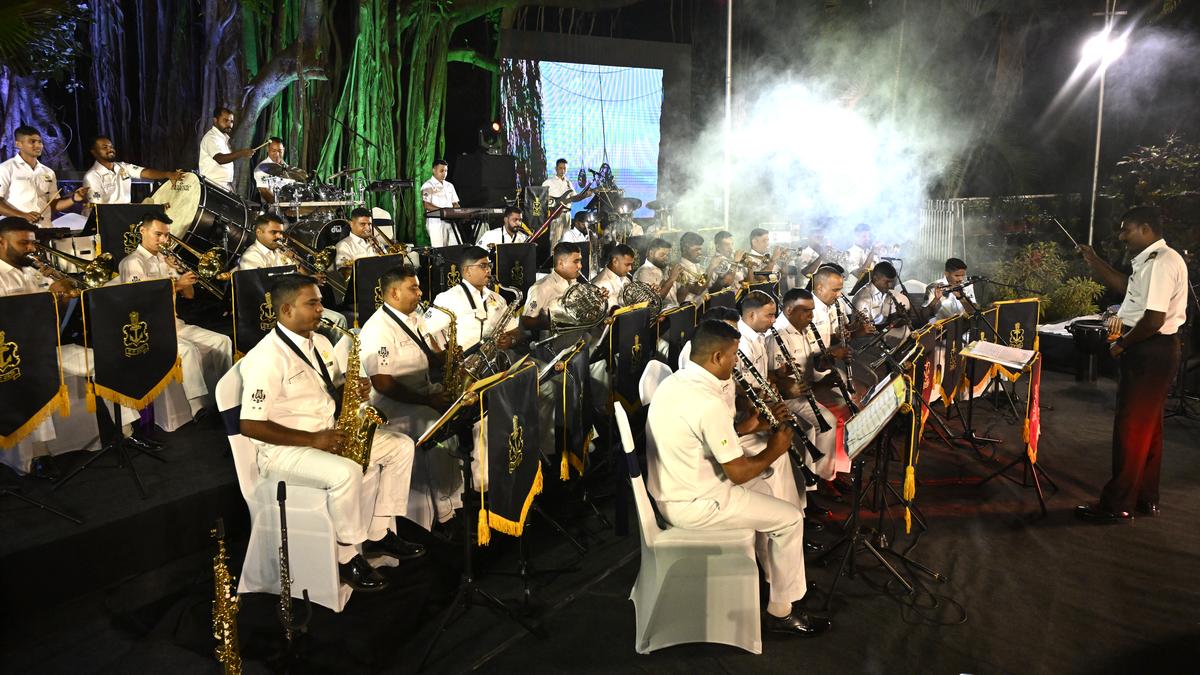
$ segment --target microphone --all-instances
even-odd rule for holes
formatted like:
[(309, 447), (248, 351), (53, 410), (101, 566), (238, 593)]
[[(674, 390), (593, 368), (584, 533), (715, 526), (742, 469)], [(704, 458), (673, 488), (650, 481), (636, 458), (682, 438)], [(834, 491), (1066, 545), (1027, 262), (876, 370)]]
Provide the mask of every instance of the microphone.
[(880, 256), (880, 260), (892, 262), (903, 262), (903, 258), (894, 257)]

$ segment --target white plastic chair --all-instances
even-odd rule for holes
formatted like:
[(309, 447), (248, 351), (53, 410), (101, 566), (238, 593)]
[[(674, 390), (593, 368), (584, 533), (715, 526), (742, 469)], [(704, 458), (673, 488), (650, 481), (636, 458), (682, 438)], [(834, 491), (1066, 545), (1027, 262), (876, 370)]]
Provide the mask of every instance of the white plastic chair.
[(639, 381), (639, 396), (643, 405), (649, 405), (655, 391), (660, 383), (673, 373), (670, 368), (666, 363), (652, 358), (647, 364)]
[(911, 279), (903, 282), (903, 288), (905, 292), (919, 298), (924, 296), (928, 283), (916, 279)]
[(664, 530), (658, 526), (636, 456), (628, 418), (620, 406), (615, 406), (615, 416), (625, 451), (641, 536), (641, 560), (638, 576), (629, 595), (635, 606), (636, 626), (635, 649), (642, 654), (680, 644), (700, 642), (729, 644), (759, 655), (762, 649), (760, 624), (759, 577), (754, 551), (755, 533), (752, 529), (724, 530), (692, 530), (673, 527)]
[[(217, 384), (216, 397), (217, 405), (225, 422), (241, 492), (251, 515), (251, 531), (238, 588), (239, 593), (279, 593), (279, 551), (280, 541), (277, 481), (262, 480), (257, 466), (257, 449), (252, 441), (237, 432), (242, 391), (242, 380), (238, 363), (234, 365)], [(340, 582), (336, 553), (336, 534), (328, 512), (326, 491), (312, 487), (288, 485), (286, 496), (289, 562), (292, 577), (291, 594), (298, 599), (306, 589), (311, 601), (341, 613), (353, 590)]]

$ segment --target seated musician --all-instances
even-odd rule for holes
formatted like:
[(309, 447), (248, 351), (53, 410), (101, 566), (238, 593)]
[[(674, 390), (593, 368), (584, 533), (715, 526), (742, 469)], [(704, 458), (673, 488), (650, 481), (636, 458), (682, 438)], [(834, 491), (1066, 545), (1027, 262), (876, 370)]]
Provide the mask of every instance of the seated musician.
[(857, 284), (858, 280), (872, 268), (872, 263), (875, 258), (871, 227), (866, 223), (860, 223), (854, 228), (855, 238), (854, 244), (846, 251), (846, 285), (850, 288), (854, 288)]
[(870, 274), (870, 282), (861, 288), (853, 299), (854, 309), (869, 318), (878, 329), (889, 324), (897, 326), (897, 336), (902, 337), (908, 333), (906, 326), (910, 325), (912, 312), (911, 304), (903, 291), (896, 289), (898, 275), (893, 265), (886, 260), (875, 265)]
[[(384, 273), (378, 280), (384, 302), (363, 326), (360, 335), (363, 369), (372, 382), (371, 400), (388, 418), (388, 428), (416, 439), (428, 430), (452, 404), (441, 382), (432, 382), (430, 376), (431, 366), (442, 366), (443, 356), (419, 307), (422, 293), (416, 271), (408, 266), (397, 266)], [(417, 480), (410, 486), (406, 512), (398, 512), (427, 530), (436, 522), (447, 522), (462, 505), (462, 480), (457, 461), (449, 452), (457, 446), (452, 439), (440, 447), (419, 453), (415, 462)], [(467, 323), (465, 319), (458, 321), (459, 327)], [(440, 313), (431, 309), (428, 316)]]
[(510, 206), (505, 208), (502, 223), (499, 227), (493, 228), (483, 233), (479, 238), (476, 245), (482, 248), (497, 244), (523, 243), (529, 240), (528, 228), (522, 222), (521, 210)]
[(678, 266), (681, 275), (676, 284), (676, 298), (677, 304), (683, 304), (687, 302), (694, 302), (699, 303), (708, 287), (707, 270), (701, 265), (702, 251), (704, 240), (702, 236), (693, 232), (685, 232), (679, 240), (680, 254), (680, 260)]
[[(948, 258), (944, 266), (944, 277), (933, 282), (926, 288), (924, 307), (934, 314), (929, 321), (938, 321), (963, 313), (968, 306), (973, 308), (977, 303), (972, 286), (961, 287), (966, 278), (967, 264), (959, 258)], [(947, 288), (955, 289), (947, 292)]]
[[(743, 262), (746, 255), (746, 251), (734, 251), (733, 235), (726, 231), (720, 231), (713, 237), (714, 247), (713, 259), (709, 266), (713, 272), (709, 277), (714, 287), (718, 281), (722, 281), (721, 286), (724, 287), (740, 285), (746, 278), (748, 273), (747, 269)], [(731, 274), (732, 278), (727, 280), (715, 278), (714, 274)]]
[[(695, 330), (690, 365), (661, 382), (649, 406), (647, 422), (648, 458), (647, 486), (663, 516), (673, 526), (692, 529), (753, 529), (767, 537), (767, 556), (761, 560), (770, 585), (765, 629), (797, 636), (813, 636), (827, 631), (829, 620), (809, 616), (792, 606), (806, 595), (802, 511), (793, 504), (767, 494), (760, 476), (788, 452), (793, 433), (790, 426), (782, 425), (768, 437), (765, 448), (755, 456), (746, 456), (738, 441), (738, 432), (756, 431), (767, 426), (760, 415), (751, 416), (736, 429), (730, 397), (732, 371), (737, 364), (738, 330), (718, 321), (705, 321)], [(774, 411), (782, 416), (783, 405)]]
[(635, 273), (634, 278), (655, 288), (663, 298), (663, 310), (676, 306), (676, 286), (681, 270), (680, 265), (673, 266), (668, 270), (668, 262), (672, 245), (665, 239), (657, 238), (652, 240), (647, 248), (645, 262)]
[[(270, 213), (257, 216), (254, 222), (255, 242), (242, 253), (237, 267), (238, 271), (284, 266), (294, 266), (298, 274), (305, 274), (305, 267), (299, 263), (283, 245), (284, 236), (283, 221), (279, 216)], [(347, 320), (344, 314), (325, 308), (324, 317), (331, 320), (339, 327), (346, 327)], [(333, 342), (337, 342), (341, 332), (319, 329)], [(323, 286), (326, 281), (324, 271), (309, 275), (319, 284)]]
[(267, 144), (267, 156), (255, 168), (253, 172), (253, 178), (259, 197), (263, 204), (274, 204), (278, 201), (276, 191), (283, 186), (294, 183), (293, 179), (282, 176), (275, 176), (266, 172), (272, 165), (284, 165), (283, 159), (285, 148), (283, 138), (271, 136)]
[(553, 247), (552, 254), (553, 268), (551, 272), (534, 283), (529, 290), (521, 320), (522, 327), (530, 331), (551, 329), (551, 316), (559, 309), (559, 302), (571, 286), (577, 283), (582, 267), (581, 251), (577, 245), (567, 242), (560, 242)]
[[(401, 540), (395, 533), (395, 517), (405, 515), (415, 447), (412, 439), (385, 426), (376, 429), (369, 451), (368, 471), (378, 471), (378, 481), (364, 481), (364, 471), (357, 461), (334, 453), (347, 438), (338, 423), (343, 396), (337, 385), (360, 387), (365, 397), (366, 381), (356, 376), (344, 377), (329, 341), (315, 332), (322, 314), (320, 290), (310, 277), (290, 275), (277, 279), (271, 290), (273, 308), (278, 319), (276, 327), (238, 362), (243, 381), (239, 431), (255, 443), (259, 470), (265, 482), (279, 481), (322, 489), (327, 492), (327, 503), (337, 539), (337, 558), (341, 580), (359, 591), (383, 590), (389, 583), (367, 561), (364, 555), (385, 555), (401, 560), (423, 555), (424, 548)], [(364, 513), (364, 504), (374, 504), (372, 512)]]
[(117, 152), (112, 141), (109, 137), (101, 135), (94, 138), (89, 152), (96, 161), (85, 174), (82, 182), (89, 190), (87, 200), (90, 204), (131, 204), (131, 184), (133, 179), (180, 181), (185, 173), (178, 169), (170, 171), (146, 168), (127, 162), (118, 160)]
[(571, 227), (565, 229), (562, 235), (558, 240), (573, 243), (585, 243), (590, 242), (592, 238), (592, 234), (584, 215), (585, 211), (580, 211), (573, 216), (570, 221)]
[(617, 307), (620, 303), (619, 299), (621, 292), (630, 281), (629, 274), (632, 268), (634, 257), (634, 250), (626, 244), (615, 244), (608, 251), (606, 266), (592, 278), (591, 283), (607, 291), (609, 308)]
[[(232, 365), (232, 342), (229, 336), (189, 324), (176, 317), (176, 329), (183, 375), (183, 387), (193, 413), (211, 404), (208, 394), (215, 390), (216, 383)], [(193, 298), (198, 278), (194, 271), (181, 271), (173, 258), (169, 260), (162, 251), (170, 244), (169, 229), (170, 220), (165, 215), (151, 215), (145, 217), (140, 225), (140, 244), (136, 250), (121, 260), (119, 265), (120, 283), (169, 278), (173, 280), (177, 295), (184, 298)]]
[[(459, 266), (462, 277), (461, 283), (438, 294), (433, 300), (433, 304), (448, 310), (456, 316), (456, 341), (465, 351), (474, 349), (485, 336), (495, 335), (500, 349), (507, 349), (520, 339), (521, 333), (518, 320), (515, 316), (509, 318), (505, 326), (497, 331), (497, 323), (507, 314), (508, 303), (503, 296), (488, 287), (492, 269), (488, 251), (479, 247), (469, 247), (463, 251)], [(428, 330), (435, 334), (441, 332), (449, 325), (448, 316), (435, 310), (424, 317)]]
[(804, 289), (791, 289), (781, 298), (781, 311), (774, 326), (801, 372), (794, 374), (775, 340), (767, 340), (771, 371), (789, 409), (810, 425), (809, 438), (823, 455), (823, 459), (810, 467), (816, 475), (827, 480), (832, 479), (837, 441), (837, 417), (826, 407), (818, 402), (817, 410), (829, 426), (829, 431), (820, 432), (816, 416), (803, 393), (829, 373), (818, 369), (817, 348), (808, 328), (813, 318), (815, 303), (812, 293)]
[(754, 273), (779, 273), (779, 262), (785, 250), (777, 246), (773, 252), (771, 248), (769, 231), (762, 228), (754, 228), (749, 235), (749, 249), (742, 260), (748, 269), (747, 281), (753, 282), (758, 280)]
[(335, 267), (342, 273), (345, 278), (349, 277), (353, 267), (353, 262), (360, 258), (382, 255), (383, 250), (378, 241), (374, 232), (372, 213), (370, 209), (359, 207), (352, 210), (350, 216), (350, 234), (339, 241), (335, 247)]
[(16, 155), (0, 163), (0, 216), (10, 216), (23, 218), (42, 227), (51, 227), (52, 212), (65, 210), (86, 199), (88, 189), (85, 185), (60, 197), (55, 171), (38, 160), (45, 150), (40, 132), (30, 126), (17, 126), (13, 133), (14, 144), (17, 150)]

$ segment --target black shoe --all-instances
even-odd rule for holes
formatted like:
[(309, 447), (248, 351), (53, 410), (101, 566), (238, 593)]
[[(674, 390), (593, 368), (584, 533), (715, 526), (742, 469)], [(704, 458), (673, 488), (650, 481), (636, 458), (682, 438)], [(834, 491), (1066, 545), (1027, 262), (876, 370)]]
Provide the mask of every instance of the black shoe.
[(35, 478), (50, 481), (56, 481), (61, 477), (57, 466), (50, 455), (43, 455), (32, 459), (29, 474)]
[(1099, 505), (1081, 505), (1076, 507), (1075, 511), (1075, 515), (1086, 522), (1101, 524), (1108, 524), (1128, 521), (1132, 521), (1133, 515), (1127, 511), (1110, 511)]
[(136, 430), (129, 439), (141, 444), (149, 448), (156, 449), (160, 449), (165, 446), (162, 442), (152, 439), (144, 433)]
[(163, 448), (162, 444), (155, 442), (151, 442), (144, 439), (133, 436), (124, 439), (124, 442), (131, 447), (144, 452), (155, 453), (159, 452)]
[(1138, 502), (1136, 506), (1137, 512), (1145, 516), (1154, 517), (1160, 515), (1160, 508), (1158, 502)]
[(815, 542), (805, 541), (804, 544), (804, 549), (805, 553), (817, 553), (821, 552), (825, 550), (825, 545)]
[(770, 632), (787, 634), (799, 637), (814, 637), (827, 631), (832, 626), (828, 618), (814, 617), (794, 610), (787, 616), (781, 618), (766, 614), (765, 628)]
[(387, 555), (399, 560), (408, 560), (423, 556), (426, 551), (422, 545), (406, 541), (402, 539), (392, 531), (388, 531), (384, 537), (377, 541), (365, 541), (362, 545), (363, 555)]
[(806, 533), (809, 532), (815, 533), (824, 531), (825, 527), (824, 524), (812, 518), (806, 517), (804, 521), (804, 525)]
[(339, 576), (341, 581), (357, 591), (368, 592), (381, 591), (387, 588), (388, 582), (379, 572), (372, 568), (363, 555), (357, 554), (347, 563), (339, 565)]

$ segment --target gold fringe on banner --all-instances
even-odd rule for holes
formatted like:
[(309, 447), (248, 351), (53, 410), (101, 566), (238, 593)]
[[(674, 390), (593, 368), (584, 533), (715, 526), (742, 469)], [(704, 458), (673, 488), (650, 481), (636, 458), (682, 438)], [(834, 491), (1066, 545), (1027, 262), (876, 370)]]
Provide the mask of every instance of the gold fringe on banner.
[[(536, 474), (524, 501), (519, 519), (515, 522), (488, 510), (486, 506), (486, 490), (480, 484), (480, 507), (477, 526), (477, 539), (480, 546), (490, 545), (490, 529), (515, 537), (521, 536), (528, 512), (532, 505), (534, 497), (542, 492), (544, 484), (542, 468), (538, 461)], [(488, 474), (487, 459), (488, 451), (480, 451), (481, 475), (485, 478)], [(480, 424), (480, 437), (478, 447), (485, 446), (487, 422)], [(484, 419), (484, 408), (483, 397), (479, 396), (480, 420)]]
[[(1032, 390), (1033, 376), (1027, 379), (1027, 397), (1026, 395), (1027, 410), (1023, 426), (1023, 439), (1025, 443), (1027, 454), (1031, 463), (1036, 465), (1037, 461), (1037, 449), (1030, 444), (1030, 421), (1029, 417), (1032, 404)], [(1041, 358), (1039, 353), (1035, 358)]]
[(479, 487), (480, 495), (480, 508), (477, 520), (477, 541), (480, 546), (486, 546), (490, 544), (490, 533), (488, 512), (486, 508), (486, 490), (482, 482), (488, 475), (488, 453), (484, 441), (486, 437), (486, 426), (483, 396), (479, 395), (480, 426), (480, 437), (476, 445), (482, 449), (479, 453), (481, 469), (481, 483)]
[(905, 506), (905, 534), (911, 533), (911, 503), (915, 496), (915, 466), (919, 459), (919, 443), (923, 429), (923, 422), (920, 408), (912, 404), (916, 394), (914, 387), (916, 362), (910, 367), (911, 374), (904, 374), (904, 380), (906, 385), (907, 399), (900, 409), (911, 415), (909, 453), (902, 493)]
[(12, 448), (38, 427), (47, 417), (56, 412), (65, 417), (70, 415), (69, 397), (66, 385), (61, 380), (61, 369), (60, 371), (60, 387), (44, 406), (36, 412), (20, 427), (8, 436), (0, 436), (0, 448)]
[(175, 363), (165, 376), (141, 398), (134, 398), (110, 388), (95, 384), (94, 376), (88, 379), (86, 399), (89, 412), (96, 412), (96, 396), (134, 410), (142, 410), (161, 394), (172, 381), (182, 383), (183, 379), (180, 359), (177, 355)]
[(514, 537), (521, 536), (528, 511), (532, 505), (534, 497), (542, 492), (543, 486), (543, 476), (540, 461), (537, 467), (537, 471), (530, 490), (525, 499), (520, 516), (519, 521), (513, 521), (500, 516), (493, 512), (488, 512), (488, 523), (491, 528)]

